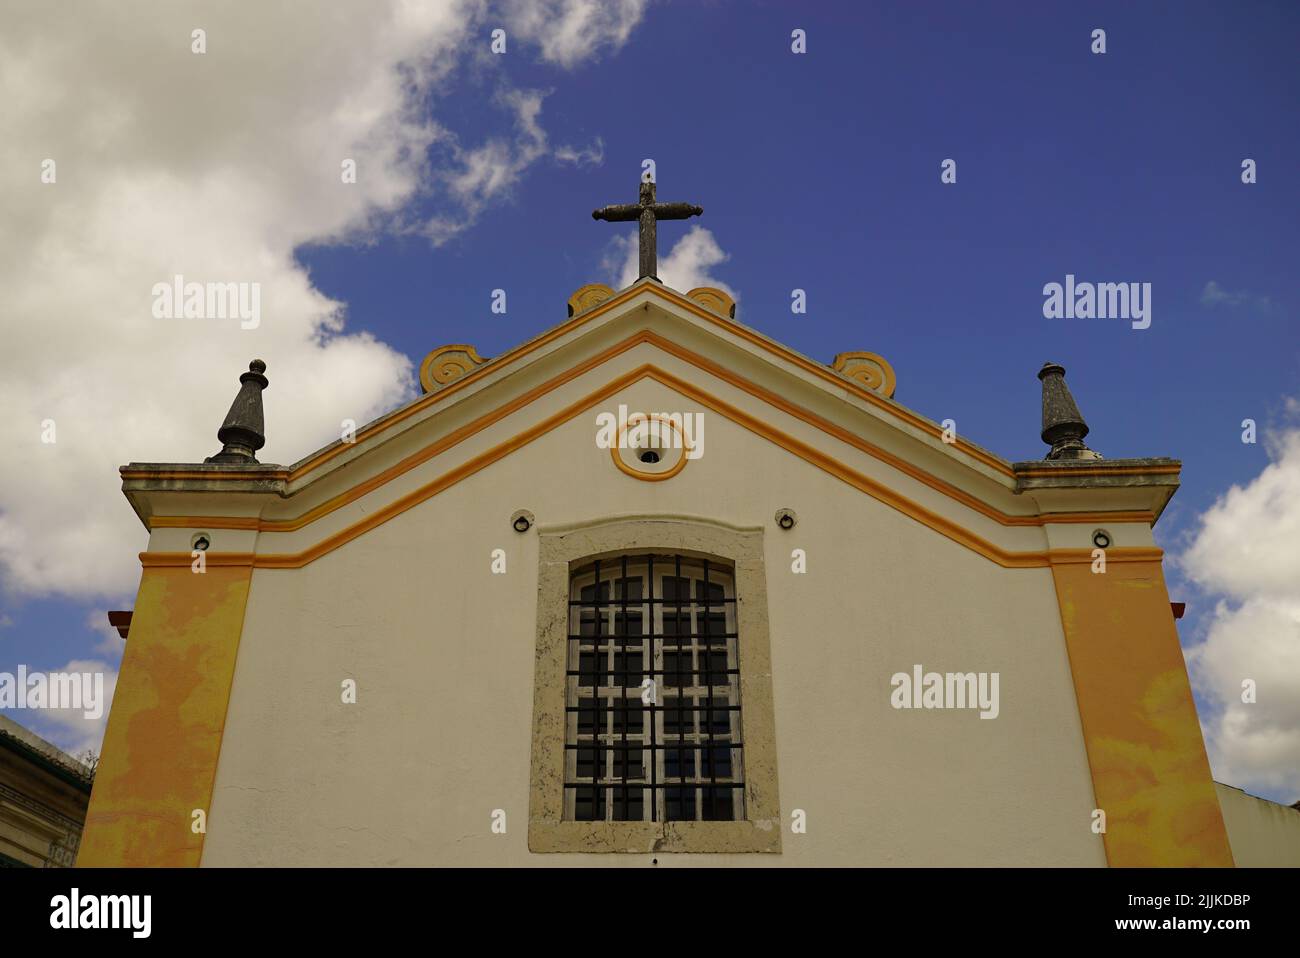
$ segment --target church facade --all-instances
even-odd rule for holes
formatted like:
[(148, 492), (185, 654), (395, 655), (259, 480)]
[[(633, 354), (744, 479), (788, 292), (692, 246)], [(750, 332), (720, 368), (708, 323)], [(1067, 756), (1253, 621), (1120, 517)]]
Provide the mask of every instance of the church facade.
[(265, 365), (252, 365), (221, 434), (224, 451), (205, 464), (133, 464), (122, 468), (124, 492), (151, 535), (82, 845), (82, 865), (809, 865), (1233, 865), (1151, 528), (1179, 484), (1174, 459), (1104, 460), (1091, 451), (1060, 366), (1043, 367), (1045, 459), (1011, 463), (901, 405), (890, 363), (871, 352), (842, 352), (831, 365), (805, 357), (743, 325), (721, 290), (673, 291), (649, 275), (620, 292), (594, 284), (573, 294), (567, 321), (489, 361), (465, 344), (435, 349), (421, 366), (421, 397), (290, 467), (259, 463)]

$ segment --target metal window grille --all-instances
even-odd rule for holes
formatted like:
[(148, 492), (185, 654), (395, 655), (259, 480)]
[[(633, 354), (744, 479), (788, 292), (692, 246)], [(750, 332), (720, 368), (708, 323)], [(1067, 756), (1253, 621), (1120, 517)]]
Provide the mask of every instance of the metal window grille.
[(743, 754), (734, 579), (730, 565), (681, 555), (634, 554), (594, 561), (571, 574), (566, 696), (565, 818), (577, 821), (699, 821), (744, 819)]

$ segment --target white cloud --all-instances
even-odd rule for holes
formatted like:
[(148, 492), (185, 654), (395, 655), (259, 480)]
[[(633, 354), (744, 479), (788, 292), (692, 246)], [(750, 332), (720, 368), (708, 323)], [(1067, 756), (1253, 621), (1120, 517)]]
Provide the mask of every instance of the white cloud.
[(507, 27), (510, 34), (538, 44), (544, 60), (570, 69), (586, 58), (600, 55), (605, 49), (621, 47), (644, 13), (648, 0), (614, 0), (610, 2), (595, 0), (542, 0), (538, 2), (523, 0), (509, 0), (505, 5)]
[(94, 647), (94, 652), (107, 657), (114, 663), (120, 663), (126, 642), (121, 636), (117, 629), (109, 624), (107, 610), (94, 610), (86, 614), (85, 626), (89, 631), (98, 636), (99, 640)]
[(1247, 291), (1230, 291), (1225, 289), (1215, 281), (1211, 280), (1203, 288), (1200, 301), (1203, 306), (1212, 308), (1220, 305), (1234, 307), (1253, 304), (1262, 310), (1267, 311), (1271, 306), (1271, 300), (1266, 296), (1258, 296)]
[[(487, 9), (481, 0), (436, 3), (372, 2), (314, 7), (269, 0), (255, 4), (166, 3), (145, 9), (106, 5), (21, 4), (7, 11), (0, 39), (0, 279), (4, 351), (0, 391), (0, 573), (7, 588), (26, 595), (116, 596), (134, 590), (144, 534), (117, 487), (116, 468), (127, 461), (197, 461), (219, 450), (215, 435), (250, 358), (268, 362), (268, 444), (259, 458), (288, 464), (336, 437), (342, 418), (364, 422), (413, 394), (410, 360), (368, 335), (345, 330), (345, 305), (322, 295), (293, 254), (302, 243), (366, 241), (382, 229), (417, 230), (408, 203), (430, 193), (460, 230), (487, 204), (501, 200), (524, 169), (547, 151), (538, 93), (505, 91), (500, 100), (514, 120), (510, 134), (467, 148), (428, 115), (459, 64), (488, 42)], [(514, 3), (520, 38), (537, 44), (544, 58), (568, 66), (623, 42), (639, 17), (640, 3)], [(259, 329), (241, 330), (237, 320), (157, 320), (151, 316), (151, 288), (177, 274), (200, 282), (259, 282), (262, 319)], [(450, 167), (435, 170), (428, 157), (433, 146), (449, 149)], [(191, 53), (191, 30), (206, 29), (207, 53)], [(343, 160), (356, 160), (356, 184), (341, 182)], [(55, 160), (57, 182), (41, 183), (42, 161)], [(41, 442), (44, 421), (54, 420), (57, 442)]]
[[(721, 249), (710, 230), (699, 226), (693, 226), (658, 262), (658, 277), (665, 285), (684, 293), (701, 285), (721, 289), (739, 303), (739, 295), (727, 284), (710, 273), (711, 268), (724, 262), (731, 257)], [(612, 277), (616, 289), (625, 288), (637, 280), (639, 269), (639, 251), (638, 238), (635, 230), (627, 235), (615, 237), (602, 265)]]
[[(1300, 546), (1300, 429), (1290, 429), (1269, 447), (1272, 462), (1246, 487), (1234, 486), (1202, 515), (1200, 527), (1189, 549), (1180, 558), (1179, 565), (1205, 592), (1219, 596), (1204, 642), (1187, 650), (1189, 670), (1198, 690), (1215, 708), (1213, 715), (1203, 716), (1210, 759), (1217, 779), (1241, 787), (1269, 792), (1291, 801), (1300, 798)], [(1253, 705), (1241, 702), (1244, 680), (1254, 681), (1258, 699)]]
[(583, 148), (577, 148), (567, 145), (560, 146), (555, 149), (553, 155), (558, 162), (576, 165), (601, 165), (604, 160), (604, 143), (602, 138), (596, 137), (594, 141), (590, 146)]
[(457, 215), (437, 215), (428, 220), (421, 231), (436, 245), (441, 245), (471, 227), (489, 204), (510, 194), (524, 172), (540, 158), (549, 155), (558, 163), (597, 164), (603, 161), (603, 141), (598, 138), (593, 145), (581, 149), (566, 145), (550, 149), (546, 132), (539, 123), (545, 93), (532, 90), (511, 90), (500, 93), (496, 98), (497, 105), (512, 113), (515, 119), (515, 134), (513, 138), (495, 137), (472, 149), (462, 149), (452, 137), (447, 146), (453, 158), (452, 166), (435, 176), (458, 202)]
[(102, 674), (102, 698), (98, 704), (103, 707), (96, 709), (100, 714), (93, 718), (87, 717), (84, 707), (62, 709), (48, 708), (10, 713), (10, 717), (79, 760), (86, 750), (100, 751), (119, 672), (107, 662), (100, 660), (73, 659), (51, 673), (88, 673), (93, 676)]

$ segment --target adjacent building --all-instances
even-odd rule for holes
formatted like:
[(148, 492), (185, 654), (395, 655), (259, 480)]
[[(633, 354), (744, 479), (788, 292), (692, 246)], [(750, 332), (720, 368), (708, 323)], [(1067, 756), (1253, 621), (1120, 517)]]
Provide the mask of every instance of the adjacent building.
[(4, 716), (0, 714), (0, 867), (66, 867), (75, 864), (91, 792), (92, 772), (86, 765)]

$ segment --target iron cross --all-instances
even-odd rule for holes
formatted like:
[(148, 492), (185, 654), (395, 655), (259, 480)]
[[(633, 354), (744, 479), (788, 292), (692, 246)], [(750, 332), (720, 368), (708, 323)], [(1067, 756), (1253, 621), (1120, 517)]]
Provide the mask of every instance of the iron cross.
[(678, 220), (703, 214), (702, 206), (683, 203), (660, 203), (656, 201), (656, 186), (654, 182), (644, 180), (640, 183), (639, 202), (635, 204), (623, 204), (607, 206), (593, 211), (592, 219), (612, 222), (639, 221), (639, 278), (649, 277), (657, 280), (657, 253), (656, 222), (661, 219)]

